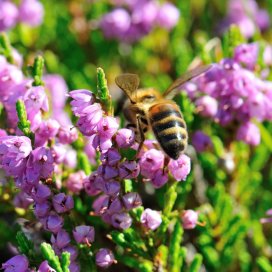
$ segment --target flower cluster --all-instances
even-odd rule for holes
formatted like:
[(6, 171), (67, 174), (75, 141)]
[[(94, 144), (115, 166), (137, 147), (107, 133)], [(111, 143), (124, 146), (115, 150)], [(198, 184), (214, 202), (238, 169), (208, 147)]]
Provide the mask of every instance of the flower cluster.
[(257, 30), (257, 28), (262, 31), (268, 28), (270, 24), (270, 20), (269, 15), (267, 11), (259, 8), (257, 2), (254, 0), (249, 0), (245, 2), (242, 0), (230, 0), (228, 4), (228, 12), (227, 16), (222, 23), (221, 27), (224, 32), (231, 24), (236, 24), (240, 28), (241, 32), (244, 36), (248, 38), (252, 37)]
[(17, 23), (21, 22), (33, 27), (40, 25), (42, 23), (44, 12), (43, 5), (37, 0), (21, 0), (18, 7), (13, 1), (7, 0), (2, 0), (0, 3), (0, 8), (1, 12), (0, 17), (0, 31), (5, 31), (10, 29), (14, 27)]
[(251, 121), (254, 119), (259, 121), (272, 120), (272, 106), (271, 101), (272, 93), (271, 82), (261, 79), (252, 71), (256, 65), (258, 54), (258, 44), (243, 44), (236, 47), (233, 59), (223, 59), (219, 64), (215, 64), (204, 76), (200, 77), (193, 82), (187, 84), (185, 88), (189, 97), (195, 102), (197, 111), (202, 117), (210, 118), (224, 126), (230, 126), (237, 123), (238, 127), (236, 133), (236, 139), (242, 140), (251, 145), (258, 145), (260, 141), (260, 133), (258, 127)]
[(113, 1), (118, 7), (113, 10), (105, 15), (101, 20), (100, 25), (104, 33), (105, 37), (117, 39), (123, 41), (132, 42), (136, 41), (140, 39), (151, 31), (155, 25), (157, 25), (168, 30), (173, 28), (177, 24), (179, 17), (179, 11), (173, 4), (169, 3), (165, 3), (161, 5), (158, 4), (157, 1), (151, 0), (129, 1), (126, 0), (122, 1)]

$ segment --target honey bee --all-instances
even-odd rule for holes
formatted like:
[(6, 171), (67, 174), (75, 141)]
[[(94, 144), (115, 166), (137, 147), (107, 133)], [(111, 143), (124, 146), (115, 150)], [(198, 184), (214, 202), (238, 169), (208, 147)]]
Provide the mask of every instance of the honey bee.
[(130, 128), (135, 131), (136, 140), (139, 144), (138, 153), (141, 149), (145, 138), (145, 133), (151, 128), (162, 150), (172, 159), (177, 160), (179, 157), (185, 150), (188, 140), (188, 136), (186, 124), (179, 107), (172, 99), (176, 94), (175, 90), (181, 85), (207, 71), (211, 66), (209, 65), (196, 68), (184, 74), (172, 83), (163, 94), (152, 88), (142, 89), (138, 89), (140, 80), (137, 74), (123, 74), (116, 77), (115, 81), (118, 87), (123, 90), (127, 97), (128, 98), (124, 105), (123, 110), (124, 115), (128, 122), (127, 128)]

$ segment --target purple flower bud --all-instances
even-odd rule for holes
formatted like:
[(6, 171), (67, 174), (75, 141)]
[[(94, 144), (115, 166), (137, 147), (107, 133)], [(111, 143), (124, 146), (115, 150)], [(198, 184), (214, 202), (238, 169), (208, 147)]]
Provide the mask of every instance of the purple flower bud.
[(58, 134), (57, 136), (60, 142), (60, 143), (65, 144), (70, 144), (77, 140), (78, 136), (78, 133), (75, 127), (69, 126), (61, 126), (58, 132)]
[(250, 122), (248, 122), (246, 123), (241, 125), (237, 132), (236, 136), (237, 140), (243, 141), (248, 144), (254, 146), (259, 145), (261, 139), (260, 136), (260, 132), (258, 127), (254, 124)]
[(122, 128), (117, 131), (115, 140), (119, 148), (127, 148), (132, 146), (132, 145), (135, 141), (135, 133), (130, 129)]
[(68, 233), (64, 230), (61, 229), (57, 234), (52, 234), (51, 239), (50, 238), (51, 243), (55, 245), (58, 249), (62, 249), (69, 245), (69, 244), (71, 241), (71, 240)]
[(44, 12), (43, 6), (39, 1), (35, 0), (22, 0), (22, 1), (19, 7), (19, 17), (21, 21), (31, 26), (37, 26), (41, 24), (43, 20)]
[(77, 125), (82, 134), (86, 136), (90, 136), (94, 135), (97, 131), (97, 126), (102, 119), (103, 113), (102, 109), (100, 104), (96, 103), (90, 105), (83, 109), (78, 120)]
[(102, 118), (100, 122), (98, 123), (97, 127), (98, 133), (100, 137), (106, 139), (110, 139), (116, 132), (119, 126), (119, 125), (117, 122), (116, 118), (108, 116), (107, 116), (103, 118)]
[(125, 161), (119, 165), (119, 175), (121, 179), (130, 179), (137, 178), (140, 172), (140, 167), (138, 163), (134, 161)]
[(96, 162), (96, 151), (92, 144), (92, 140), (88, 140), (86, 144), (85, 145), (84, 150), (86, 154), (87, 155), (89, 160), (91, 164), (95, 164)]
[(122, 198), (125, 208), (128, 210), (135, 208), (141, 205), (142, 205), (142, 201), (138, 193), (132, 192), (125, 194)]
[(47, 217), (48, 218), (42, 219), (41, 220), (42, 224), (43, 223), (45, 229), (49, 230), (50, 231), (55, 234), (59, 232), (63, 226), (63, 218), (56, 214), (52, 214)]
[[(98, 177), (96, 172), (93, 172), (89, 177), (85, 178), (83, 182), (84, 188), (87, 194), (93, 196), (97, 195), (101, 191), (98, 186), (99, 180), (97, 180)], [(104, 182), (103, 180), (102, 182)], [(100, 178), (101, 180), (101, 177)]]
[(94, 241), (95, 235), (95, 231), (93, 227), (91, 226), (87, 226), (83, 225), (81, 226), (77, 226), (73, 232), (74, 239), (75, 239), (77, 243), (90, 244)]
[(28, 266), (29, 265), (28, 260), (24, 255), (18, 255), (13, 257), (6, 262), (2, 264), (2, 270), (3, 268), (5, 272), (27, 272)]
[(110, 214), (120, 213), (122, 211), (123, 207), (121, 200), (120, 201), (119, 197), (117, 197), (113, 200), (112, 200), (108, 208), (107, 212)]
[(56, 120), (52, 119), (48, 119), (48, 120), (41, 122), (41, 123), (38, 129), (35, 133), (35, 145), (36, 147), (44, 145), (47, 141), (53, 139), (57, 134), (59, 130), (60, 126), (58, 122)]
[(161, 151), (154, 149), (150, 149), (143, 154), (140, 159), (140, 163), (141, 171), (142, 175), (143, 175), (148, 178), (152, 178), (157, 170), (161, 168), (162, 168), (164, 161), (164, 155)]
[(13, 200), (13, 203), (15, 207), (23, 208), (24, 209), (28, 209), (31, 204), (33, 203), (33, 199), (26, 193), (22, 191), (17, 194)]
[(101, 182), (101, 187), (99, 185), (98, 188), (101, 188), (102, 191), (107, 195), (113, 196), (118, 195), (120, 191), (120, 187), (121, 187), (119, 182), (117, 181), (106, 181), (102, 183)]
[(181, 217), (184, 229), (192, 229), (196, 227), (198, 220), (198, 212), (196, 212), (192, 210), (185, 210), (182, 215)]
[(50, 202), (48, 201), (43, 201), (45, 202), (37, 203), (34, 205), (34, 212), (35, 216), (39, 218), (43, 217), (48, 216), (50, 211), (52, 207)]
[(72, 99), (71, 103), (73, 114), (74, 112), (75, 116), (81, 116), (84, 109), (93, 104), (95, 100), (95, 98), (92, 92), (88, 90), (80, 89), (82, 90), (76, 90), (69, 92), (69, 95)]
[(257, 43), (253, 43), (249, 44), (243, 44), (236, 47), (234, 51), (234, 60), (240, 63), (245, 65), (248, 69), (253, 70), (256, 64), (258, 56), (259, 51), (259, 47)]
[(38, 269), (38, 272), (56, 272), (55, 268), (54, 270), (50, 265), (49, 267), (48, 261), (43, 261), (40, 265)]
[(209, 96), (203, 96), (196, 100), (197, 112), (199, 112), (202, 116), (207, 117), (213, 117), (217, 114), (218, 108), (218, 102), (213, 97)]
[(141, 216), (140, 222), (147, 228), (153, 230), (157, 229), (160, 225), (162, 222), (162, 220), (160, 212), (159, 212), (148, 208), (144, 210)]
[(49, 187), (43, 184), (38, 184), (38, 186), (37, 187), (33, 189), (32, 194), (31, 194), (36, 203), (41, 203), (45, 201), (50, 197), (51, 193)]
[(32, 151), (29, 158), (27, 162), (26, 174), (29, 181), (33, 181), (33, 182), (37, 181), (42, 178), (46, 179), (47, 178), (52, 174), (54, 167), (53, 165), (54, 161), (51, 150), (44, 147), (38, 147)]
[(0, 8), (1, 12), (0, 17), (0, 31), (5, 31), (13, 27), (14, 27), (17, 22), (18, 14), (18, 10), (16, 6), (16, 5), (9, 1), (1, 1), (0, 4)]
[(57, 213), (64, 213), (70, 211), (74, 206), (74, 201), (72, 197), (73, 196), (65, 195), (64, 193), (60, 193), (56, 195), (52, 198), (52, 201), (54, 208)]
[(98, 167), (97, 173), (101, 176), (106, 180), (112, 179), (118, 176), (118, 170), (117, 168), (106, 165), (102, 165)]
[(96, 257), (96, 265), (103, 268), (106, 268), (112, 265), (115, 261), (113, 253), (109, 249), (105, 248), (101, 248), (96, 254), (95, 259)]
[(95, 200), (92, 205), (93, 208), (95, 212), (95, 214), (99, 215), (104, 214), (107, 210), (109, 206), (110, 201), (110, 197), (106, 195), (102, 195), (95, 199)]
[(151, 182), (155, 188), (159, 188), (163, 186), (168, 180), (168, 174), (167, 172), (162, 170), (163, 169), (158, 169), (154, 174), (154, 175), (151, 180)]
[[(64, 249), (63, 247), (63, 252), (69, 252), (70, 254), (70, 260), (71, 262), (75, 261), (78, 255), (78, 253), (76, 247), (70, 245), (66, 246)], [(73, 271), (75, 270), (71, 270), (69, 271)]]
[(111, 220), (112, 225), (116, 228), (118, 228), (124, 230), (130, 227), (132, 223), (132, 218), (128, 215), (130, 214), (126, 213), (122, 212), (123, 213), (117, 213), (112, 215)]
[(65, 157), (63, 162), (67, 167), (71, 168), (75, 168), (77, 164), (77, 152), (73, 149), (68, 147), (66, 151)]
[(108, 151), (108, 149), (112, 147), (112, 143), (111, 139), (107, 138), (100, 137), (99, 135), (95, 135), (95, 137), (93, 139), (92, 144), (95, 149), (98, 150), (103, 153)]
[(193, 136), (192, 139), (192, 143), (195, 148), (197, 152), (202, 152), (206, 150), (210, 147), (212, 146), (212, 144), (211, 140), (209, 136), (200, 131), (196, 131)]
[(156, 18), (157, 23), (162, 27), (166, 28), (167, 29), (172, 29), (178, 22), (180, 14), (179, 11), (173, 4), (169, 3), (164, 3), (160, 8), (158, 14)]
[(5, 137), (0, 137), (0, 166), (5, 170), (7, 175), (16, 177), (22, 175), (26, 165), (27, 159), (32, 149), (30, 139), (24, 136), (3, 136)]
[(179, 160), (173, 160), (171, 159), (168, 167), (170, 172), (177, 181), (185, 180), (190, 172), (191, 168), (191, 163), (190, 159), (187, 155), (183, 154), (177, 159)]
[(110, 148), (107, 152), (102, 154), (100, 158), (101, 162), (104, 164), (108, 164), (110, 166), (116, 166), (117, 163), (121, 160), (121, 156), (118, 151), (118, 150), (114, 148)]
[(77, 194), (83, 189), (83, 183), (86, 176), (84, 172), (80, 170), (80, 171), (70, 174), (66, 182), (66, 185), (69, 191), (70, 191)]

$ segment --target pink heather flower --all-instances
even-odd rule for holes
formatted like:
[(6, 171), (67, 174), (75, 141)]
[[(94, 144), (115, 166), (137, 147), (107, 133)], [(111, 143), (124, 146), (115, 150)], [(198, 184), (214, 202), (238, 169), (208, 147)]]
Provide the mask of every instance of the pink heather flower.
[(60, 231), (63, 226), (64, 221), (62, 217), (56, 214), (51, 214), (46, 218), (40, 219), (42, 222), (45, 229), (52, 232), (52, 233), (56, 234)]
[(97, 126), (102, 119), (103, 113), (101, 106), (99, 103), (95, 103), (83, 109), (80, 115), (80, 117), (77, 123), (77, 125), (82, 134), (86, 136), (90, 136), (94, 135), (97, 131)]
[(117, 122), (116, 118), (108, 116), (107, 116), (103, 118), (102, 118), (100, 122), (98, 123), (97, 127), (97, 131), (100, 137), (106, 139), (110, 139), (116, 132), (119, 126), (119, 125)]
[(83, 110), (89, 106), (94, 104), (95, 98), (92, 92), (88, 90), (83, 89), (79, 90), (70, 91), (69, 94), (69, 95), (72, 99), (72, 101), (70, 103), (72, 107), (72, 110), (75, 116), (79, 116), (78, 117), (82, 115)]
[(64, 213), (70, 211), (74, 206), (74, 201), (72, 197), (73, 196), (65, 195), (64, 193), (60, 193), (54, 196), (53, 196), (52, 200), (53, 206), (56, 212), (59, 213)]
[(157, 24), (162, 27), (168, 29), (172, 29), (178, 22), (180, 14), (179, 10), (172, 4), (170, 3), (164, 3), (159, 9), (156, 19)]
[(154, 149), (150, 149), (143, 154), (140, 159), (140, 166), (142, 175), (143, 175), (148, 178), (152, 178), (155, 174), (155, 173), (158, 169), (162, 168), (164, 161), (164, 155), (161, 151)]
[(131, 179), (135, 178), (139, 175), (140, 171), (140, 167), (138, 163), (134, 161), (124, 161), (124, 162), (120, 164), (118, 168), (119, 168), (119, 175), (121, 179)]
[(135, 208), (141, 205), (142, 205), (142, 201), (139, 194), (134, 192), (131, 192), (124, 195), (123, 194), (122, 200), (124, 205), (127, 210), (130, 210)]
[(110, 148), (107, 152), (102, 154), (100, 158), (101, 162), (104, 164), (108, 164), (110, 166), (116, 166), (122, 158), (117, 149), (113, 148)]
[(184, 230), (185, 229), (192, 229), (196, 227), (198, 220), (198, 212), (196, 212), (193, 210), (185, 210), (182, 215), (181, 217)]
[(193, 136), (192, 139), (192, 144), (195, 148), (197, 152), (201, 152), (206, 151), (210, 146), (211, 148), (212, 144), (210, 137), (204, 133), (200, 131), (196, 131)]
[(69, 244), (71, 241), (71, 240), (68, 233), (65, 230), (61, 229), (56, 235), (52, 234), (51, 239), (50, 238), (51, 243), (59, 249), (62, 249), (69, 245)]
[(107, 213), (113, 215), (111, 214), (120, 213), (122, 211), (123, 207), (123, 205), (119, 197), (115, 197), (117, 198), (113, 199), (109, 205), (108, 210), (107, 208)]
[(179, 160), (173, 160), (171, 159), (168, 166), (170, 172), (177, 181), (185, 180), (190, 172), (191, 168), (191, 163), (190, 159), (187, 155), (183, 154), (177, 159)]
[(26, 174), (28, 180), (33, 182), (37, 181), (42, 178), (46, 179), (46, 178), (50, 177), (53, 171), (54, 167), (53, 165), (54, 161), (51, 150), (46, 148), (47, 147), (38, 147), (32, 151), (29, 158), (27, 162)]
[(242, 44), (236, 47), (234, 51), (234, 60), (244, 65), (245, 65), (245, 67), (251, 70), (254, 70), (254, 68), (257, 62), (259, 50), (259, 47), (257, 43), (252, 43), (250, 44)]
[(151, 182), (155, 188), (161, 188), (168, 180), (168, 173), (162, 169), (157, 169), (159, 170), (156, 170), (153, 177), (152, 176)]
[(24, 192), (22, 191), (18, 193), (13, 200), (13, 203), (15, 207), (23, 208), (24, 209), (28, 209), (31, 204), (33, 203), (33, 199), (27, 194)]
[(18, 10), (15, 4), (9, 1), (3, 0), (0, 3), (0, 11), (1, 9), (0, 18), (0, 31), (5, 31), (15, 26), (17, 22), (18, 14)]
[(135, 136), (134, 132), (130, 129), (122, 128), (117, 131), (115, 140), (119, 148), (127, 148), (132, 146), (132, 145), (135, 141)]
[[(94, 196), (98, 194), (98, 193), (102, 191), (98, 188), (97, 184), (97, 180), (98, 176), (96, 172), (93, 172), (90, 176), (84, 179), (83, 183), (85, 191), (88, 195)], [(100, 178), (101, 180), (101, 177)]]
[(39, 1), (35, 0), (22, 0), (22, 1), (19, 7), (19, 20), (31, 26), (37, 26), (41, 24), (43, 20), (44, 12), (43, 6)]
[(102, 152), (100, 153), (104, 153), (108, 151), (112, 146), (112, 142), (110, 138), (108, 138), (100, 137), (99, 135), (95, 135), (95, 136), (92, 141), (92, 144), (93, 146), (96, 150)]
[[(67, 98), (66, 93), (67, 95), (68, 88), (64, 79), (60, 75), (54, 74), (48, 74), (43, 77), (46, 89), (48, 89), (50, 93), (52, 99), (51, 99), (53, 113), (54, 112), (61, 110), (65, 107), (65, 103)], [(58, 97), (57, 98), (57, 99), (54, 98)]]
[(118, 228), (124, 230), (130, 227), (132, 223), (132, 219), (129, 215), (128, 213), (120, 212), (122, 213), (117, 213), (112, 215), (111, 220), (112, 225), (116, 228)]
[(157, 229), (160, 225), (162, 222), (162, 220), (160, 212), (159, 212), (148, 208), (144, 210), (141, 216), (140, 222), (147, 228), (153, 230)]
[(60, 143), (65, 144), (70, 144), (76, 141), (78, 137), (78, 133), (75, 127), (71, 126), (61, 126), (59, 130), (58, 129), (58, 134), (57, 136), (60, 142)]
[(107, 210), (109, 206), (110, 198), (109, 196), (105, 195), (101, 195), (95, 199), (92, 205), (93, 208), (95, 212), (95, 214), (99, 215), (104, 214)]
[(41, 122), (40, 126), (39, 127), (35, 132), (35, 146), (41, 146), (45, 144), (48, 140), (52, 140), (57, 134), (60, 128), (60, 126), (58, 122), (56, 120), (52, 119), (48, 119), (48, 120)]
[(200, 114), (201, 115), (205, 117), (214, 117), (216, 114), (218, 110), (218, 103), (215, 98), (214, 98), (210, 96), (202, 96), (196, 100), (196, 104), (197, 110)]
[(51, 195), (51, 191), (49, 187), (43, 184), (39, 184), (32, 190), (31, 195), (35, 201), (37, 203), (41, 203), (47, 200)]
[(56, 272), (55, 268), (54, 270), (50, 265), (49, 267), (48, 261), (43, 261), (40, 265), (38, 269), (38, 272)]
[(21, 70), (17, 67), (14, 65), (8, 64), (7, 62), (7, 64), (0, 67), (0, 101), (4, 102), (8, 97), (11, 93), (10, 94), (10, 89), (15, 85), (22, 83), (23, 79), (23, 74)]
[(131, 19), (129, 14), (126, 10), (122, 8), (118, 8), (109, 13), (108, 13), (103, 17), (101, 21), (100, 26), (106, 38), (119, 38), (123, 36), (129, 30), (130, 24)]
[(67, 147), (64, 160), (63, 162), (67, 167), (71, 168), (75, 168), (77, 164), (77, 152), (73, 149), (69, 147)]
[(86, 154), (87, 155), (89, 160), (91, 164), (95, 164), (96, 162), (96, 151), (92, 144), (92, 140), (88, 140), (86, 144), (85, 145), (84, 150)]
[(37, 203), (34, 205), (34, 212), (35, 216), (39, 218), (43, 217), (48, 216), (51, 210), (52, 206), (50, 202), (48, 201), (43, 201), (45, 202)]
[(100, 165), (97, 171), (97, 173), (101, 176), (106, 180), (112, 179), (117, 177), (118, 175), (118, 169), (114, 167), (107, 165)]
[(109, 249), (105, 248), (101, 248), (96, 254), (95, 259), (96, 257), (96, 265), (103, 268), (106, 268), (112, 265), (115, 261), (113, 253)]
[(27, 162), (27, 158), (32, 150), (31, 143), (30, 139), (24, 136), (3, 136), (5, 137), (0, 137), (0, 167), (4, 169), (5, 170), (7, 175), (13, 176), (15, 177), (20, 176), (22, 175), (25, 168)]
[(86, 177), (85, 173), (84, 172), (80, 170), (80, 171), (73, 173), (70, 174), (66, 182), (66, 186), (69, 191), (77, 194), (82, 190), (84, 186), (83, 184)]
[(261, 138), (259, 128), (254, 124), (250, 122), (249, 122), (242, 124), (239, 128), (236, 135), (236, 139), (242, 141), (243, 141), (248, 144), (255, 146), (259, 145)]
[(99, 187), (99, 185), (96, 186), (100, 189), (107, 195), (114, 196), (119, 194), (120, 190), (121, 187), (119, 182), (114, 180), (112, 181), (106, 181), (101, 183)]
[(4, 269), (4, 272), (27, 272), (29, 263), (28, 264), (28, 259), (23, 255), (18, 255), (13, 257), (6, 262), (2, 264), (2, 269)]
[(77, 226), (73, 232), (74, 239), (75, 239), (77, 243), (90, 244), (94, 241), (95, 235), (95, 231), (93, 227), (91, 226), (87, 226), (83, 225), (81, 226)]

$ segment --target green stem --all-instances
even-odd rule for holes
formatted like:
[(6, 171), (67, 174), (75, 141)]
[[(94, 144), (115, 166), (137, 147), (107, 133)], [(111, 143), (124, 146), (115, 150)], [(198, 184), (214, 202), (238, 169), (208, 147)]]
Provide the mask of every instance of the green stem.
[(14, 62), (13, 56), (12, 53), (12, 48), (9, 41), (8, 37), (6, 33), (1, 33), (0, 36), (0, 48), (1, 50), (2, 48), (3, 54), (7, 59), (9, 62), (13, 64)]
[(34, 86), (39, 86), (44, 85), (43, 80), (42, 82), (42, 77), (44, 64), (44, 60), (42, 56), (37, 56), (34, 61), (33, 69), (32, 71), (34, 80), (32, 84)]

